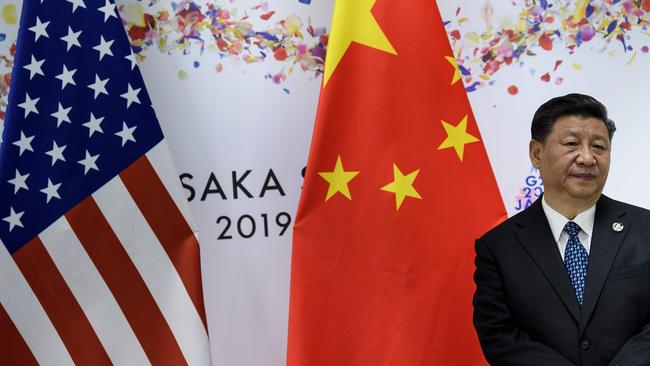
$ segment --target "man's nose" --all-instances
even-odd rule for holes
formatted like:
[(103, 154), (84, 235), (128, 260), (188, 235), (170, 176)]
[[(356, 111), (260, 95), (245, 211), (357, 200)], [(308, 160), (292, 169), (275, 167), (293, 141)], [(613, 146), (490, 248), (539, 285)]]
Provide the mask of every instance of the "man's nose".
[(595, 162), (594, 154), (590, 145), (583, 145), (580, 150), (577, 158), (577, 162), (582, 165), (593, 165)]

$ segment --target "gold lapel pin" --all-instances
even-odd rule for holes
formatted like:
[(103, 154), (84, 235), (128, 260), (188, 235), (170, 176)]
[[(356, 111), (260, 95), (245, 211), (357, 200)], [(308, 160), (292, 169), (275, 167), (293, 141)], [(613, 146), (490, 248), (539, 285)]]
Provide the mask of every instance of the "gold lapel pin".
[(621, 232), (624, 228), (624, 225), (622, 223), (616, 222), (612, 224), (612, 227), (613, 231), (617, 232)]

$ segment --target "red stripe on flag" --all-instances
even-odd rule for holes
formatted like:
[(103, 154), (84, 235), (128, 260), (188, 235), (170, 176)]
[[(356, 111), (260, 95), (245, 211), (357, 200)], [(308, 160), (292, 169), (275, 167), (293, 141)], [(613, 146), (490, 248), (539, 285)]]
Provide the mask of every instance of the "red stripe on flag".
[(36, 237), (16, 252), (13, 256), (14, 260), (46, 312), (62, 340), (75, 364), (84, 365), (90, 364), (95, 365), (111, 365), (111, 361), (82, 309), (67, 285), (40, 239)]
[(200, 266), (199, 247), (195, 236), (147, 158), (143, 156), (122, 172), (120, 176), (129, 192), (164, 248), (180, 276), (204, 324), (207, 330), (207, 323), (205, 313), (200, 273)]
[(66, 215), (70, 225), (114, 296), (149, 359), (154, 365), (163, 364), (179, 365), (187, 364), (173, 334), (138, 271), (93, 199), (89, 197), (70, 210)]
[(0, 365), (38, 365), (37, 361), (20, 333), (5, 310), (3, 306), (0, 305)]

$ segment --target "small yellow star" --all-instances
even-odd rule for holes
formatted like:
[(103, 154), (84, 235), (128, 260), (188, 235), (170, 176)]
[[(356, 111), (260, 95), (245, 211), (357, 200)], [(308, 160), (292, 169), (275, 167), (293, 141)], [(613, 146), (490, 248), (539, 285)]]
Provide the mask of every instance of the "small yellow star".
[(333, 13), (331, 31), (328, 43), (327, 56), (325, 61), (324, 78), (324, 85), (326, 85), (334, 71), (346, 52), (352, 42), (356, 42), (363, 45), (396, 55), (397, 53), (385, 35), (371, 12), (376, 0), (336, 0)]
[(479, 139), (471, 135), (466, 132), (468, 116), (466, 114), (456, 127), (442, 120), (440, 120), (448, 136), (442, 143), (437, 150), (453, 147), (461, 161), (463, 160), (464, 148), (466, 144), (480, 141)]
[(351, 201), (351, 195), (347, 184), (360, 172), (356, 171), (344, 171), (342, 161), (340, 155), (339, 155), (333, 171), (329, 172), (319, 172), (318, 174), (329, 183), (329, 186), (325, 201), (329, 200), (333, 195), (339, 192)]
[(461, 79), (461, 74), (459, 68), (459, 67), (455, 58), (449, 56), (445, 56), (445, 59), (451, 64), (454, 69), (454, 74), (451, 83), (451, 85), (453, 85)]
[(422, 198), (412, 185), (419, 172), (419, 169), (405, 176), (395, 164), (393, 164), (394, 177), (394, 181), (381, 188), (381, 190), (395, 193), (396, 203), (396, 209), (398, 211), (406, 196), (418, 199)]

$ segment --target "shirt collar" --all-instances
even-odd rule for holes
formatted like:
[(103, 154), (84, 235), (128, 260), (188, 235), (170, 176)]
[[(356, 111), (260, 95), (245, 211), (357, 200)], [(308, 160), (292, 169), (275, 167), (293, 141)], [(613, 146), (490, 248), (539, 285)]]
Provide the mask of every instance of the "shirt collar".
[(595, 204), (587, 209), (581, 212), (572, 220), (570, 220), (552, 208), (546, 201), (544, 195), (542, 195), (542, 207), (554, 237), (556, 241), (559, 241), (561, 235), (567, 222), (572, 221), (579, 225), (582, 230), (591, 238), (594, 224), (596, 206)]

